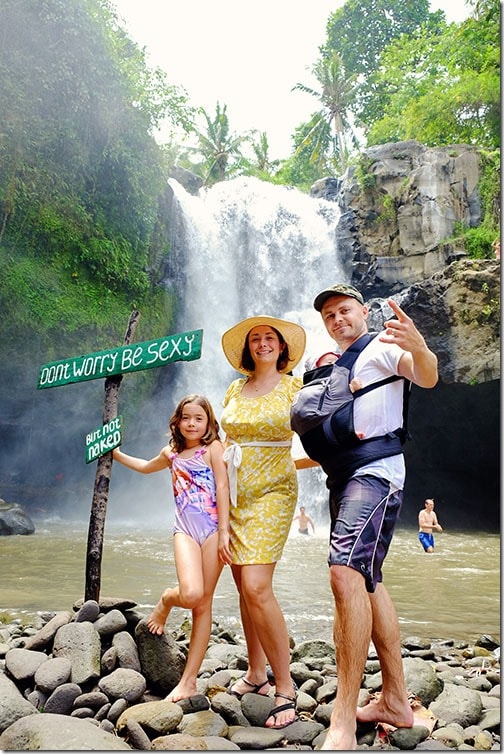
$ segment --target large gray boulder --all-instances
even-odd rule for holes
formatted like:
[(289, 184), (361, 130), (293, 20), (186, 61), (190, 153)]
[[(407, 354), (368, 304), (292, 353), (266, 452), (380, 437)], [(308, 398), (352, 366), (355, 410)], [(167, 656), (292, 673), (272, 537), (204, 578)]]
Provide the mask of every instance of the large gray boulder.
[(88, 750), (100, 751), (115, 750), (132, 750), (124, 740), (106, 731), (86, 720), (55, 714), (40, 714), (24, 717), (16, 721), (0, 735), (0, 749), (6, 751), (48, 751), (65, 750), (69, 751)]
[(68, 658), (72, 664), (71, 682), (77, 684), (84, 684), (100, 679), (100, 666), (101, 644), (100, 636), (94, 627), (92, 623), (84, 621), (79, 623), (71, 623), (61, 626), (55, 635), (53, 647), (53, 656)]
[[(429, 346), (438, 357), (440, 379), (446, 384), (459, 383), (473, 386), (500, 379), (500, 261), (485, 259), (465, 259), (452, 263), (419, 284), (413, 285), (392, 296), (414, 320), (418, 328), (425, 336)], [(368, 321), (371, 330), (382, 329), (385, 320), (393, 316), (392, 311), (383, 299), (372, 298), (367, 302), (370, 309)]]
[[(0, 672), (0, 734), (19, 719), (28, 716), (39, 714), (36, 708), (28, 701), (24, 698), (15, 684), (4, 673)], [(0, 742), (0, 750), (8, 749), (10, 747), (4, 746)]]
[(181, 679), (185, 664), (185, 657), (174, 638), (166, 631), (160, 636), (154, 635), (149, 631), (146, 620), (140, 620), (135, 629), (135, 639), (137, 644), (139, 658), (143, 674), (147, 680), (158, 693), (165, 695), (177, 685)]
[(26, 535), (35, 533), (35, 527), (28, 513), (19, 505), (15, 503), (8, 503), (4, 500), (0, 499), (0, 536), (11, 535)]

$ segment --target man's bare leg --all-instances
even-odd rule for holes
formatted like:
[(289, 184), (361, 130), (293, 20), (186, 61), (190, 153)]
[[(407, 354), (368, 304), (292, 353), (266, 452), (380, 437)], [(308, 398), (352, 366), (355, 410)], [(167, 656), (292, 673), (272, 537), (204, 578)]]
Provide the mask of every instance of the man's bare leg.
[(338, 688), (329, 728), (322, 749), (347, 751), (356, 749), (356, 708), (371, 637), (372, 617), (371, 607), (363, 576), (357, 571), (347, 566), (333, 565), (330, 569), (330, 580), (335, 602), (334, 638), (336, 650), (336, 660), (338, 676)]
[(382, 692), (378, 700), (362, 707), (357, 709), (357, 720), (362, 723), (373, 722), (383, 722), (398, 727), (411, 727), (413, 723), (413, 712), (408, 701), (401, 654), (400, 634), (396, 611), (388, 592), (382, 583), (378, 583), (375, 592), (369, 595), (373, 619), (372, 639), (380, 661), (382, 676)]

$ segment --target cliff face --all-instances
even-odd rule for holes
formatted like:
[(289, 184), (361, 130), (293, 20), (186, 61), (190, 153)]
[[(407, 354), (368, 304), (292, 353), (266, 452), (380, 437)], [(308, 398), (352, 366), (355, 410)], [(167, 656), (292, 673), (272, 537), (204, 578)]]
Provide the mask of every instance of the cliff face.
[(469, 260), (463, 248), (448, 242), (457, 220), (470, 227), (481, 223), (478, 187), (481, 172), (477, 149), (463, 145), (434, 149), (410, 142), (377, 146), (365, 152), (366, 175), (358, 175), (353, 168), (340, 180), (319, 180), (311, 193), (339, 203), (342, 212), (338, 230), (339, 247), (351, 282), (364, 292), (370, 308), (369, 329), (379, 329), (390, 314), (385, 298), (393, 296), (414, 320), (439, 360), (440, 383), (431, 391), (413, 387), (410, 404), (410, 427), (413, 439), (404, 446), (408, 470), (402, 521), (412, 525), (425, 497), (434, 497), (452, 526), (499, 527), (500, 445), (500, 260)]
[[(438, 355), (440, 379), (447, 384), (456, 383), (475, 385), (500, 379), (500, 262), (496, 260), (461, 259), (448, 265), (420, 283), (405, 288), (394, 297), (413, 319), (426, 338), (430, 347)], [(369, 302), (369, 324), (372, 329), (379, 329), (391, 313), (384, 300), (380, 298), (371, 298)]]
[(319, 181), (312, 189), (312, 195), (338, 201), (342, 211), (338, 232), (339, 250), (356, 284), (369, 295), (388, 295), (414, 283), (422, 281), (455, 260), (465, 256), (464, 249), (445, 242), (453, 233), (457, 220), (470, 228), (481, 223), (478, 183), (480, 176), (480, 157), (477, 148), (462, 145), (440, 148), (429, 148), (414, 142), (400, 142), (371, 148), (365, 151), (358, 168), (351, 167), (335, 187), (333, 179)]

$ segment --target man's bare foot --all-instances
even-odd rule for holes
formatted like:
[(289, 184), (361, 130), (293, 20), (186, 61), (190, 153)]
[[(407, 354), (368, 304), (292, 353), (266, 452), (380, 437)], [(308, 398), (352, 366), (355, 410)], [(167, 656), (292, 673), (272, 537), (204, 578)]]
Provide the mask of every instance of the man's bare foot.
[(413, 710), (406, 699), (403, 704), (399, 704), (393, 708), (385, 703), (381, 695), (377, 700), (374, 700), (362, 707), (357, 707), (356, 718), (358, 723), (368, 723), (372, 722), (377, 723), (386, 723), (398, 728), (409, 728), (413, 726), (414, 720)]
[(320, 750), (333, 750), (349, 751), (357, 749), (357, 743), (355, 735), (352, 734), (346, 735), (330, 728), (329, 729)]
[(166, 701), (177, 702), (195, 695), (198, 693), (196, 683), (195, 681), (191, 681), (185, 682), (181, 681), (165, 698)]
[(159, 636), (163, 634), (166, 621), (169, 611), (165, 606), (161, 598), (156, 605), (147, 621), (147, 627), (151, 633)]

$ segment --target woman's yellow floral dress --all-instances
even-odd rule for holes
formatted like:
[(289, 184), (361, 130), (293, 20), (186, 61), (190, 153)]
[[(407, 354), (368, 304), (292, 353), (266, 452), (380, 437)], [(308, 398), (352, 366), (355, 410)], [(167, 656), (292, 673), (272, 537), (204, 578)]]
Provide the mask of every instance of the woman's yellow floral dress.
[[(298, 497), (297, 473), (291, 455), (290, 447), (241, 447), (242, 461), (238, 469), (237, 502), (230, 509), (230, 545), (233, 563), (239, 565), (272, 563), (279, 561), (289, 532)], [(290, 408), (295, 394), (303, 384), (301, 378), (283, 374), (276, 387), (267, 394), (256, 398), (242, 396), (241, 391), (247, 379), (238, 379), (232, 382), (227, 391), (223, 403), (224, 408), (221, 418), (221, 425), (226, 435), (227, 441), (239, 444), (251, 442), (285, 442), (292, 438), (293, 433), (290, 427)]]

